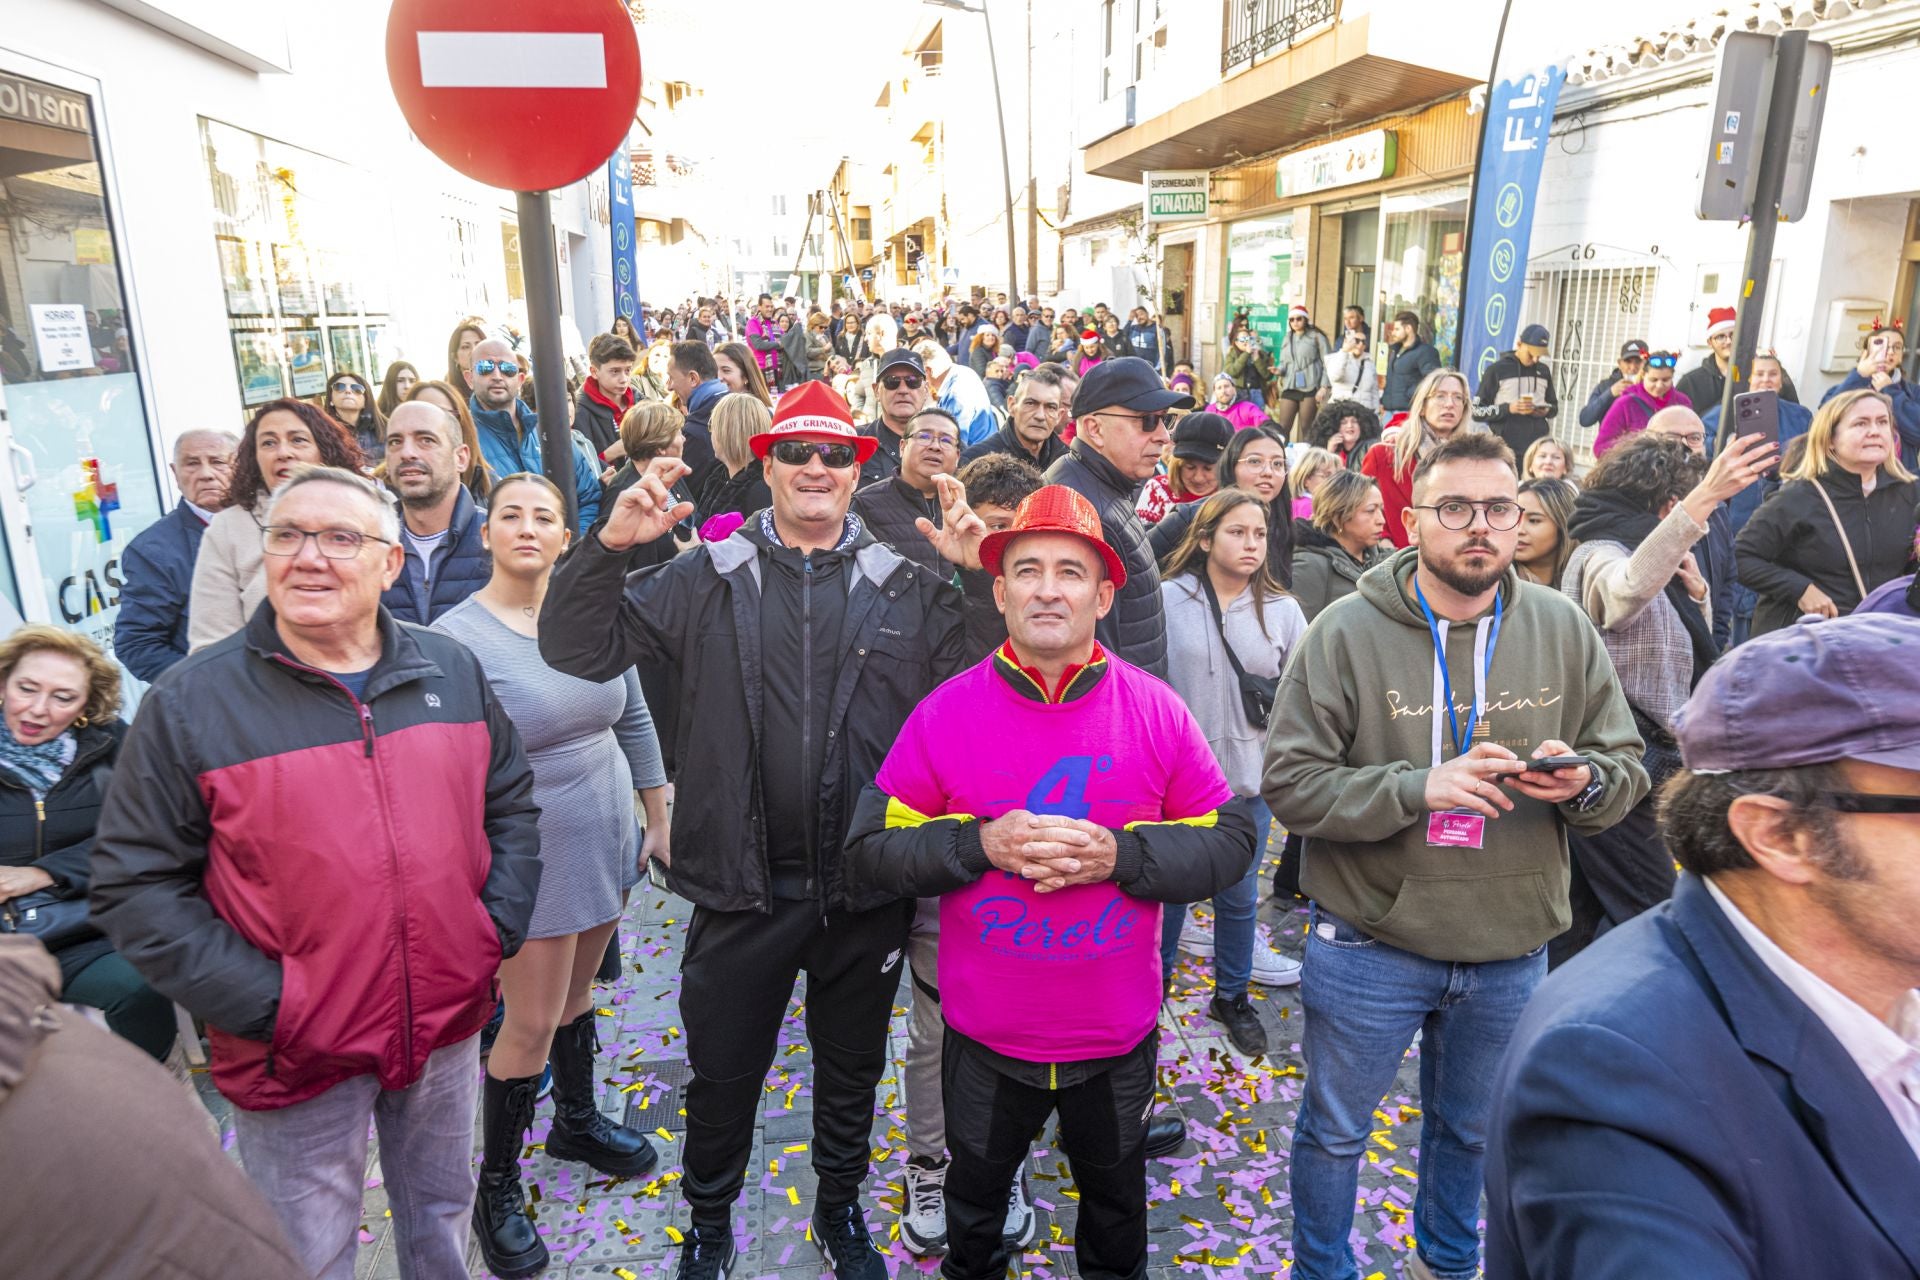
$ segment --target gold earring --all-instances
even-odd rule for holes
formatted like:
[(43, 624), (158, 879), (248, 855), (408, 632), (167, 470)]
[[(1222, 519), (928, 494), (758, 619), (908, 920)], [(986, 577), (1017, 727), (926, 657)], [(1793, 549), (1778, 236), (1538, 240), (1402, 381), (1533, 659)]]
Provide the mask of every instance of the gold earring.
[(87, 727), (90, 722), (90, 717), (83, 713), (77, 720), (78, 727)]

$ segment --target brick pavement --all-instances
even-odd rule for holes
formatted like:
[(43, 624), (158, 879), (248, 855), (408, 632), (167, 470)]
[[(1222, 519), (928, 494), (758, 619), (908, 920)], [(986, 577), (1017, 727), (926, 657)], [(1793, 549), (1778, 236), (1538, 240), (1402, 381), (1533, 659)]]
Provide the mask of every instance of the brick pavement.
[[(1275, 1051), (1268, 1062), (1243, 1064), (1205, 1013), (1212, 962), (1184, 960), (1162, 1023), (1161, 1105), (1177, 1105), (1189, 1122), (1189, 1144), (1176, 1158), (1149, 1163), (1151, 1275), (1204, 1275), (1227, 1279), (1285, 1274), (1288, 1263), (1287, 1150), (1301, 1086), (1300, 1009), (1296, 989), (1253, 990)], [(657, 1177), (645, 1183), (608, 1179), (582, 1166), (551, 1162), (538, 1146), (551, 1119), (550, 1103), (538, 1111), (524, 1165), (537, 1223), (555, 1258), (546, 1275), (557, 1280), (659, 1280), (672, 1274), (688, 1211), (676, 1192), (682, 1125), (678, 1087), (686, 1079), (685, 1041), (679, 1018), (677, 961), (689, 905), (659, 892), (644, 892), (631, 907), (622, 931), (626, 965), (618, 985), (600, 989), (603, 1110), (640, 1119), (663, 1150)], [(739, 1280), (800, 1280), (820, 1276), (819, 1257), (804, 1233), (812, 1205), (808, 1055), (796, 1002), (782, 1031), (735, 1227), (743, 1248)], [(1411, 1242), (1412, 1166), (1419, 1134), (1416, 1050), (1405, 1062), (1364, 1165), (1354, 1244), (1364, 1249), (1362, 1280), (1392, 1280)], [(1030, 1172), (1041, 1219), (1040, 1238), (1018, 1263), (1023, 1280), (1072, 1277), (1073, 1194), (1064, 1159), (1044, 1143), (1035, 1149)], [(883, 1080), (873, 1133), (876, 1173), (870, 1188), (869, 1223), (890, 1234), (905, 1155), (898, 1063), (906, 1045), (905, 1008), (912, 984), (903, 982), (891, 1034), (895, 1067)], [(366, 1205), (356, 1276), (376, 1280), (398, 1276), (376, 1154), (368, 1169)], [(1261, 911), (1282, 951), (1299, 956), (1306, 916), (1266, 902)], [(886, 1245), (894, 1275), (936, 1274), (938, 1260), (915, 1260), (894, 1241)], [(200, 1076), (201, 1089), (232, 1142), (224, 1104)], [(485, 1275), (476, 1249), (469, 1259), (474, 1276)]]

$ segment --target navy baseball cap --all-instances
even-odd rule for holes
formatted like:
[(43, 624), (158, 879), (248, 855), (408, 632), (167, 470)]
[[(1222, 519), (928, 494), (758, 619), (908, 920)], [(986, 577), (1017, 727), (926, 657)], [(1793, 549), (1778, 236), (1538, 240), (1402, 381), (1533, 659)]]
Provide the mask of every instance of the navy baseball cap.
[(1686, 704), (1674, 716), (1672, 728), (1687, 767), (1697, 773), (1794, 768), (1850, 759), (1920, 772), (1920, 621), (1890, 614), (1857, 614), (1828, 621), (1812, 617), (1739, 645), (1708, 669)]
[(1119, 408), (1140, 412), (1155, 412), (1175, 408), (1192, 408), (1193, 396), (1167, 389), (1150, 362), (1140, 357), (1120, 357), (1104, 360), (1089, 370), (1076, 389), (1072, 399), (1071, 412), (1075, 419), (1109, 408)]
[(876, 381), (895, 367), (905, 367), (924, 379), (926, 375), (925, 365), (920, 356), (906, 348), (898, 348), (887, 353), (882, 359), (875, 377)]
[(1519, 343), (1527, 345), (1544, 347), (1549, 345), (1550, 341), (1549, 332), (1545, 326), (1538, 324), (1532, 324), (1523, 329), (1518, 339)]

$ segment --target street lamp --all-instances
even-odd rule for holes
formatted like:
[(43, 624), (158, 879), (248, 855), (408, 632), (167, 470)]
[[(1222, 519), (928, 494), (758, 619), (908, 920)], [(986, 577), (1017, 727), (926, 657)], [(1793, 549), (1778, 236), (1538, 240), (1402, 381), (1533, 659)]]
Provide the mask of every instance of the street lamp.
[(1004, 114), (991, 22), (985, 0), (981, 0), (977, 8), (960, 0), (921, 0), (924, 5), (980, 15), (984, 24), (994, 92), (1002, 162), (1007, 261), (1009, 288), (1007, 296), (1010, 305), (1021, 296), (1018, 287), (1018, 273), (1009, 159)]

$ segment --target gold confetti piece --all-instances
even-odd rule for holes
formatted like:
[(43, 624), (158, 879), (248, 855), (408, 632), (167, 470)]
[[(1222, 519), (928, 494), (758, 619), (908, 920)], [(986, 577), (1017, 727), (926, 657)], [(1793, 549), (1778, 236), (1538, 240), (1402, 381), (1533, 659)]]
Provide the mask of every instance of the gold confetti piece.
[(603, 1017), (611, 1017), (615, 1016), (614, 1011), (610, 1008), (597, 1008), (596, 1015)]
[(635, 1272), (623, 1267), (614, 1268), (613, 1274), (621, 1280), (638, 1280)]
[(618, 1232), (625, 1236), (630, 1230), (629, 1225), (620, 1217), (613, 1218), (613, 1224)]
[(672, 1243), (678, 1245), (684, 1243), (684, 1237), (682, 1232), (675, 1227), (669, 1225), (665, 1227), (666, 1233)]
[(801, 1203), (801, 1199), (796, 1188), (791, 1186), (787, 1188), (787, 1194), (791, 1205), (798, 1207)]
[(664, 1142), (673, 1142), (673, 1135), (663, 1126), (656, 1128), (655, 1132)]
[(801, 1153), (807, 1150), (807, 1143), (799, 1143), (784, 1147), (783, 1152), (787, 1154)]

